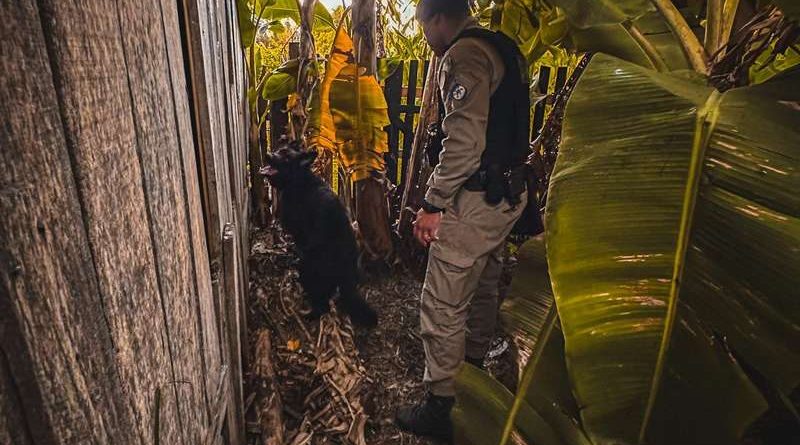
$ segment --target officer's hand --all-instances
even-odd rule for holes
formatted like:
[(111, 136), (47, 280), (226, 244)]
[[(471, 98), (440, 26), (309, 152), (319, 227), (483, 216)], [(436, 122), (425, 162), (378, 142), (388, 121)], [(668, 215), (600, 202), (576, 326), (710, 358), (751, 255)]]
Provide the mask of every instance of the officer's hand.
[(437, 236), (442, 216), (442, 212), (430, 213), (426, 212), (421, 208), (417, 213), (414, 223), (414, 236), (423, 246), (428, 247), (431, 242), (438, 240)]

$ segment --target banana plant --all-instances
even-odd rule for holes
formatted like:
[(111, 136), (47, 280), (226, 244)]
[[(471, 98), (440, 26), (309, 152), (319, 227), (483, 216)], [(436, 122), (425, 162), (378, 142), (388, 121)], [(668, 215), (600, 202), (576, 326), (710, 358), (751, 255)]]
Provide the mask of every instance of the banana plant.
[(571, 393), (564, 362), (563, 339), (557, 320), (557, 313), (548, 273), (544, 239), (536, 238), (523, 245), (518, 254), (519, 261), (526, 265), (525, 273), (517, 276), (501, 309), (503, 325), (513, 339), (518, 358), (517, 365), (521, 371), (521, 380), (516, 389), (516, 396), (497, 380), (473, 367), (465, 365), (457, 380), (457, 393), (458, 403), (453, 414), (459, 444), (476, 445), (503, 443), (513, 437), (516, 442), (543, 445), (590, 445), (589, 441), (578, 422), (578, 409)]
[[(247, 55), (247, 66), (250, 83), (248, 91), (251, 113), (258, 117), (262, 126), (265, 116), (257, 110), (258, 97), (271, 98), (279, 97), (287, 89), (280, 87), (288, 81), (288, 74), (293, 67), (282, 66), (274, 70), (265, 70), (262, 61), (261, 53), (265, 49), (259, 41), (259, 35), (266, 36), (273, 35), (284, 28), (284, 22), (288, 20), (296, 25), (300, 25), (300, 6), (298, 0), (237, 0), (237, 6), (242, 43)], [(337, 29), (332, 15), (322, 3), (317, 2), (314, 7), (314, 22), (321, 26)], [(269, 80), (273, 75), (277, 75), (276, 79)], [(296, 60), (294, 70), (296, 72)]]
[[(779, 412), (789, 431), (800, 429), (797, 400), (800, 383), (800, 248), (800, 203), (796, 191), (800, 185), (800, 70), (788, 63), (761, 84), (721, 92), (709, 81), (709, 66), (726, 47), (738, 1), (710, 2), (703, 29), (666, 0), (618, 1), (547, 0), (550, 6), (561, 8), (570, 25), (563, 43), (604, 53), (596, 55), (578, 83), (566, 108), (561, 149), (551, 181), (546, 216), (546, 240), (550, 279), (559, 322), (547, 332), (542, 310), (524, 312), (516, 302), (517, 325), (530, 325), (526, 350), (531, 350), (514, 397), (471, 368), (462, 374), (466, 394), (459, 396), (459, 414), (480, 403), (506, 413), (502, 428), (492, 419), (489, 437), (471, 443), (569, 443), (530, 437), (531, 411), (555, 430), (542, 407), (531, 402), (533, 392), (553, 392), (559, 383), (541, 383), (543, 364), (559, 363), (545, 354), (563, 332), (563, 365), (575, 403), (556, 403), (560, 407), (573, 407), (585, 440), (593, 444), (734, 444), (756, 434), (767, 417)], [(514, 283), (541, 275), (541, 261), (524, 255), (524, 245)], [(797, 18), (796, 1), (775, 1), (788, 17)], [(473, 419), (460, 423), (468, 432)]]
[(792, 247), (800, 245), (800, 204), (794, 192), (800, 184), (800, 135), (796, 123), (800, 118), (800, 72), (791, 73), (762, 85), (720, 93), (700, 82), (653, 71), (603, 55), (596, 57), (581, 80), (567, 108), (562, 146), (551, 183), (547, 215), (547, 238), (552, 280), (565, 336), (568, 368), (585, 428), (597, 444), (619, 439), (624, 443), (737, 443), (757, 418), (771, 405), (797, 414), (788, 397), (800, 384), (800, 310), (796, 290), (800, 284), (800, 250)]
[(387, 135), (383, 128), (389, 124), (386, 100), (375, 76), (365, 74), (363, 68), (356, 65), (353, 42), (342, 20), (338, 28), (332, 51), (319, 90), (319, 106), (312, 110), (316, 121), (310, 145), (332, 153), (347, 173), (347, 178), (353, 182), (367, 179), (375, 172), (385, 171), (384, 154), (388, 149)]
[[(282, 66), (274, 72), (267, 66), (272, 65), (280, 58), (278, 54), (267, 53), (275, 48), (270, 40), (285, 32), (285, 23), (291, 21), (299, 26), (301, 10), (298, 0), (237, 0), (237, 12), (242, 46), (245, 53), (245, 64), (249, 81), (247, 92), (248, 98), (250, 127), (248, 139), (249, 149), (248, 162), (253, 208), (253, 222), (257, 225), (265, 225), (268, 218), (266, 185), (258, 173), (263, 158), (260, 135), (267, 118), (268, 107), (264, 107), (261, 98), (268, 99), (278, 98), (284, 91), (296, 89), (296, 80), (297, 64), (293, 67)], [(324, 26), (334, 27), (331, 15), (322, 4), (315, 4), (314, 20)], [(295, 72), (293, 85), (289, 74), (292, 68)]]

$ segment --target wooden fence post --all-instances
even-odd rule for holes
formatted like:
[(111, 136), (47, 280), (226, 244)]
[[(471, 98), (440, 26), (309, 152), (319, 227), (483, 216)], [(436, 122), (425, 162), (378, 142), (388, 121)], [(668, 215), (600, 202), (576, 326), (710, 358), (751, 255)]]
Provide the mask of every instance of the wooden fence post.
[(433, 56), (427, 72), (418, 124), (414, 133), (413, 144), (410, 148), (404, 174), (405, 178), (398, 227), (399, 232), (404, 239), (411, 236), (411, 226), (416, 210), (420, 205), (425, 192), (423, 181), (427, 181), (427, 175), (422, 174), (423, 147), (426, 141), (426, 128), (438, 118), (438, 84), (436, 77), (439, 61), (437, 57)]

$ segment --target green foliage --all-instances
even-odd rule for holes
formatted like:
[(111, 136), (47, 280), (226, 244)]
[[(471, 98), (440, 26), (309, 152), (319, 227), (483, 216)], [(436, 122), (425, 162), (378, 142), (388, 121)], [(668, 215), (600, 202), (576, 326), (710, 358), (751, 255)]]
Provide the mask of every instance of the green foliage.
[(458, 402), (453, 415), (461, 439), (458, 443), (479, 445), (500, 443), (504, 436), (508, 439), (511, 433), (526, 443), (548, 445), (589, 445), (588, 441), (577, 422), (578, 410), (572, 397), (564, 363), (563, 341), (556, 319), (555, 305), (548, 275), (543, 238), (529, 240), (518, 252), (518, 260), (525, 273), (516, 275), (511, 290), (502, 307), (502, 322), (518, 349), (520, 370), (524, 368), (522, 379), (515, 396), (498, 382), (486, 374), (466, 365), (457, 379)]
[(276, 72), (268, 76), (263, 91), (263, 98), (270, 101), (283, 99), (287, 97), (295, 91), (297, 82), (296, 68), (294, 74), (286, 73)]
[(248, 0), (237, 0), (237, 10), (238, 24), (242, 42), (242, 46), (245, 47), (250, 46), (250, 44), (255, 38), (256, 27), (251, 17), (252, 17), (253, 13)]
[(770, 390), (787, 397), (800, 384), (800, 355), (797, 350), (800, 310), (794, 296), (800, 283), (800, 255), (786, 246), (800, 245), (800, 202), (797, 197), (800, 132), (796, 126), (800, 76), (797, 72), (760, 86), (734, 90), (721, 95), (700, 81), (662, 74), (603, 55), (596, 57), (580, 81), (567, 108), (562, 146), (551, 182), (546, 228), (551, 277), (565, 336), (568, 368), (584, 426), (594, 442), (673, 444), (735, 443), (768, 406), (761, 378)]
[(384, 129), (389, 123), (387, 104), (382, 90), (375, 75), (365, 74), (364, 70), (356, 65), (355, 49), (351, 38), (342, 23), (337, 32), (333, 50), (326, 65), (325, 74), (319, 87), (319, 107), (312, 110), (313, 121), (319, 123), (313, 127), (309, 145), (320, 150), (326, 150), (334, 154), (348, 174), (348, 179), (354, 182), (368, 178), (372, 173), (385, 170), (384, 153), (388, 152), (388, 137)]
[[(800, 252), (785, 247), (800, 245), (800, 203), (795, 192), (800, 184), (800, 132), (796, 124), (800, 115), (800, 70), (787, 70), (800, 61), (793, 49), (767, 65), (768, 55), (762, 56), (751, 71), (756, 86), (720, 93), (708, 85), (708, 78), (689, 68), (688, 51), (698, 48), (683, 39), (686, 30), (702, 31), (689, 15), (653, 13), (650, 1), (530, 1), (482, 3), (481, 18), (515, 36), (537, 65), (558, 52), (552, 46), (610, 54), (597, 56), (574, 90), (565, 118), (562, 145), (549, 192), (546, 227), (550, 273), (563, 332), (551, 322), (542, 261), (530, 243), (523, 247), (503, 320), (520, 350), (522, 378), (514, 399), (493, 381), (469, 367), (463, 377), (457, 420), (471, 443), (550, 443), (679, 444), (738, 443), (770, 406), (800, 419), (790, 397), (800, 386), (799, 309), (794, 296), (800, 283)], [(548, 16), (551, 23), (567, 18), (565, 35), (543, 53), (536, 51)], [(542, 437), (532, 441), (527, 428), (543, 420)], [(584, 429), (560, 427), (577, 418)], [(497, 9), (514, 16), (495, 21)], [(505, 435), (496, 423), (505, 411)], [(791, 17), (794, 2), (780, 2)], [(557, 406), (558, 415), (548, 414), (547, 406)]]
[(657, 68), (654, 62), (639, 42), (632, 35), (630, 26), (635, 26), (653, 46), (659, 57), (670, 71), (685, 70), (690, 68), (688, 61), (682, 50), (678, 40), (670, 31), (658, 13), (649, 12), (643, 15), (626, 27), (623, 23), (598, 25), (582, 28), (572, 27), (569, 32), (569, 36), (565, 45), (574, 51), (581, 52), (601, 52), (652, 69)]
[[(289, 42), (295, 34), (300, 20), (298, 0), (237, 0), (237, 8), (242, 45), (245, 49), (249, 78), (248, 99), (252, 119), (258, 120), (258, 126), (262, 125), (267, 114), (258, 108), (258, 97), (268, 100), (284, 99), (296, 89), (296, 63), (283, 64), (287, 58)], [(322, 3), (316, 3), (314, 16), (316, 25), (313, 31), (318, 52), (327, 53), (331, 47), (335, 29), (334, 18)], [(337, 8), (336, 14), (341, 15), (341, 8)]]
[(596, 26), (618, 24), (628, 21), (634, 21), (646, 13), (654, 10), (652, 3), (648, 0), (549, 0), (553, 5), (562, 8), (573, 25), (583, 29)]
[(758, 58), (750, 70), (750, 80), (752, 84), (758, 84), (763, 83), (790, 69), (800, 65), (800, 51), (790, 47), (784, 54), (780, 54), (774, 55), (774, 59), (772, 59), (773, 54), (772, 47), (762, 53)]
[[(300, 22), (300, 16), (298, 0), (270, 0), (268, 5), (265, 10), (264, 18), (269, 21), (285, 19), (290, 19), (298, 26)], [(322, 25), (334, 29), (337, 27), (331, 14), (327, 9), (324, 4), (318, 1), (315, 6), (314, 17), (315, 27)]]
[[(472, 445), (494, 444), (500, 442), (507, 413), (513, 404), (514, 396), (500, 383), (485, 373), (470, 365), (464, 365), (458, 378), (457, 391), (458, 404), (453, 411), (453, 417), (459, 444)], [(517, 416), (516, 433), (528, 443), (547, 445), (566, 445), (543, 417), (528, 405), (523, 405)]]
[(380, 82), (391, 76), (399, 67), (402, 60), (400, 57), (389, 57), (378, 60), (378, 68), (377, 77)]

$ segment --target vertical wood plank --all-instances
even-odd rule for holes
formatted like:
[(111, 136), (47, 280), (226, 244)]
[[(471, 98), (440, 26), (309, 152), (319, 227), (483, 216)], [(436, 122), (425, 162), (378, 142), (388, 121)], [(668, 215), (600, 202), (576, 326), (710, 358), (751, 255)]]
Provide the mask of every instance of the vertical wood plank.
[(237, 329), (239, 323), (238, 306), (238, 297), (239, 287), (237, 271), (241, 266), (239, 262), (239, 253), (237, 236), (234, 224), (228, 224), (225, 229), (223, 239), (224, 272), (225, 278), (225, 300), (223, 316), (227, 329), (227, 349), (230, 359), (230, 370), (229, 374), (231, 391), (230, 396), (231, 400), (228, 410), (228, 428), (229, 440), (231, 444), (241, 443), (244, 437), (243, 387), (242, 382), (241, 344)]
[(189, 225), (186, 209), (187, 204), (183, 180), (183, 164), (166, 42), (166, 29), (162, 14), (160, 0), (146, 0), (142, 2), (119, 2), (119, 10), (124, 52), (130, 86), (139, 160), (144, 177), (145, 197), (156, 262), (156, 273), (169, 341), (167, 345), (173, 377), (167, 387), (177, 398), (177, 422), (183, 433), (185, 443), (198, 443), (203, 426), (207, 423), (205, 402), (202, 359), (197, 335), (195, 279), (192, 264)]
[[(185, 0), (191, 38), (189, 42), (192, 68), (193, 101), (201, 151), (199, 157), (204, 187), (204, 210), (211, 268), (211, 279), (220, 351), (220, 362), (223, 367), (229, 366), (226, 410), (227, 414), (224, 436), (228, 443), (239, 443), (243, 436), (241, 389), (241, 336), (245, 327), (242, 321), (247, 280), (246, 269), (248, 200), (246, 173), (246, 109), (243, 61), (240, 53), (234, 3), (217, 0)], [(225, 227), (231, 227), (229, 239), (224, 241)], [(234, 260), (233, 267), (225, 264)]]
[[(546, 100), (542, 100), (534, 106), (534, 113), (532, 126), (533, 138), (538, 137), (541, 133), (542, 128), (544, 124), (544, 120)], [(550, 67), (542, 66), (540, 69), (538, 81), (536, 87), (536, 91), (540, 94), (547, 94), (549, 86), (551, 71)]]
[[(219, 339), (215, 318), (214, 303), (203, 214), (202, 185), (198, 174), (195, 150), (203, 143), (196, 123), (199, 117), (195, 106), (190, 106), (190, 102), (195, 105), (195, 69), (203, 70), (197, 66), (191, 47), (198, 29), (190, 24), (186, 2), (175, 3), (167, 0), (161, 0), (165, 23), (168, 55), (177, 115), (183, 166), (183, 178), (186, 196), (186, 210), (190, 224), (191, 242), (196, 287), (197, 328), (197, 334), (202, 353), (206, 410), (206, 418), (210, 420), (212, 413), (211, 404), (217, 387), (221, 366)], [(182, 33), (178, 34), (172, 31), (180, 29)]]
[[(137, 151), (137, 138), (127, 72), (128, 61), (123, 50), (120, 19), (117, 2), (106, 0), (87, 2), (56, 0), (40, 0), (41, 14), (69, 149), (73, 163), (93, 260), (98, 276), (99, 289), (115, 348), (123, 390), (130, 395), (139, 435), (146, 444), (157, 435), (162, 443), (182, 443), (174, 400), (163, 399), (159, 412), (154, 412), (155, 398), (161, 388), (173, 380), (167, 345), (167, 336), (156, 274), (155, 260), (147, 217), (148, 212)], [(154, 417), (159, 415), (161, 431), (154, 431)]]
[(567, 80), (568, 68), (563, 66), (557, 68), (554, 90), (552, 93), (553, 97), (558, 94), (564, 86)]
[(402, 176), (398, 166), (399, 152), (399, 136), (402, 123), (400, 116), (400, 107), (404, 66), (405, 62), (401, 61), (396, 71), (386, 79), (384, 93), (387, 101), (390, 124), (387, 128), (389, 151), (387, 158), (387, 172), (389, 177), (395, 184), (399, 184)]
[(403, 140), (402, 159), (402, 177), (400, 183), (403, 188), (406, 183), (406, 175), (404, 166), (408, 165), (408, 161), (411, 155), (412, 148), (414, 137), (414, 119), (416, 106), (417, 88), (417, 83), (419, 64), (419, 60), (412, 60), (409, 65), (409, 76), (407, 90), (405, 124), (405, 131)]
[[(236, 225), (238, 242), (236, 271), (238, 275), (238, 305), (237, 309), (241, 375), (247, 367), (248, 360), (246, 344), (248, 340), (246, 308), (249, 285), (248, 260), (250, 247), (249, 242), (250, 201), (251, 195), (248, 190), (247, 153), (247, 136), (249, 117), (246, 92), (248, 88), (243, 50), (241, 46), (238, 25), (238, 13), (234, 2), (225, 2), (227, 13), (226, 25), (228, 40), (228, 56), (231, 63), (231, 79), (228, 83), (229, 104), (231, 108), (233, 136), (230, 153), (237, 153), (237, 162), (233, 164), (236, 168), (235, 173), (238, 179), (239, 188), (236, 192), (238, 196), (237, 227)], [(243, 392), (243, 383), (241, 377), (238, 382), (241, 392)], [(245, 403), (242, 394), (241, 404)]]
[(213, 63), (209, 60), (214, 58), (209, 32), (208, 5), (206, 0), (182, 0), (186, 23), (186, 29), (191, 72), (188, 74), (191, 79), (193, 121), (197, 142), (199, 175), (203, 203), (206, 239), (212, 276), (221, 255), (221, 239), (219, 207), (217, 192), (216, 170), (214, 162), (213, 148), (219, 139), (217, 132), (218, 121), (211, 116), (218, 116), (213, 85)]
[(430, 67), (430, 60), (426, 60), (424, 61), (423, 70), (423, 74), (421, 80), (421, 90), (424, 91), (426, 84), (428, 75), (428, 71)]
[(54, 79), (41, 20), (45, 17), (33, 0), (0, 1), (0, 39), (3, 43), (0, 60), (0, 111), (5, 123), (0, 128), (0, 230), (0, 366), (0, 406), (9, 414), (1, 416), (9, 422), (0, 426), (0, 437), (11, 436), (13, 443), (74, 443), (90, 441), (97, 443), (143, 443), (145, 438), (136, 427), (136, 414), (129, 394), (121, 384), (114, 342), (111, 336), (91, 251), (67, 146), (72, 134), (65, 137)]
[(24, 411), (20, 393), (15, 382), (12, 378), (7, 358), (5, 353), (0, 353), (0, 443), (4, 444), (29, 445), (33, 443), (31, 428), (27, 420), (23, 415)]
[[(0, 173), (0, 374), (0, 443), (195, 443), (211, 430), (218, 388), (228, 388), (228, 443), (239, 443), (243, 436), (241, 374), (244, 298), (247, 287), (247, 211), (245, 87), (234, 4), (217, 0), (188, 0), (176, 3), (165, 0), (147, 0), (144, 5), (118, 1), (0, 0), (4, 48), (0, 58), (0, 110), (10, 123), (0, 128)], [(201, 151), (202, 193), (198, 184), (196, 144)], [(234, 366), (225, 379), (230, 383), (221, 386), (221, 370)], [(230, 228), (223, 257), (223, 224)], [(213, 282), (210, 262), (216, 261), (217, 279)], [(225, 329), (223, 340), (217, 322)]]

